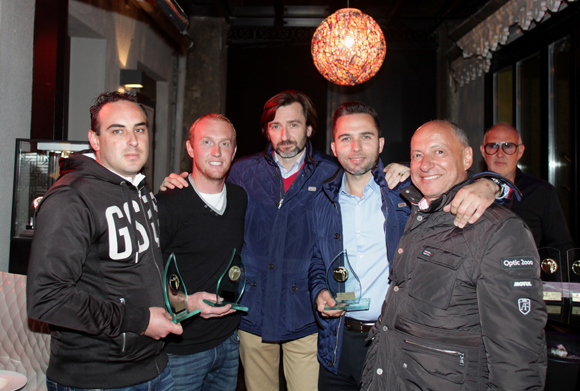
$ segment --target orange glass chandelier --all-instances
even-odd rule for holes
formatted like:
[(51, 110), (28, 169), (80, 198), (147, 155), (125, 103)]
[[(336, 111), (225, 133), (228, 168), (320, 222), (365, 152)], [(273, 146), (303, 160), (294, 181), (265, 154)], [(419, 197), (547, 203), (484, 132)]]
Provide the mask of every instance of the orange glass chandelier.
[(363, 83), (373, 77), (381, 67), (386, 53), (386, 45), (383, 33), (378, 24), (369, 16), (354, 8), (345, 8), (337, 11), (322, 22), (314, 33), (311, 46), (311, 51), (314, 63), (319, 72), (330, 82), (340, 85), (354, 85)]

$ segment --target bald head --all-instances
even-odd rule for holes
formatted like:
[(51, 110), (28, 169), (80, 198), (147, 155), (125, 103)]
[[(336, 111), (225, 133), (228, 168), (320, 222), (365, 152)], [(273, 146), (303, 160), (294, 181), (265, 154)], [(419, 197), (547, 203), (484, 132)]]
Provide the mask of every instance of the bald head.
[(500, 174), (513, 182), (515, 178), (518, 160), (522, 157), (525, 149), (519, 132), (512, 126), (506, 123), (500, 122), (492, 127), (485, 133), (483, 143), (480, 147), (480, 150), (489, 170)]
[(452, 123), (445, 121), (431, 121), (418, 128), (411, 140), (411, 178), (415, 185), (429, 202), (438, 198), (454, 186), (467, 178), (467, 169), (471, 166), (473, 159), (473, 153), (467, 142), (467, 138), (462, 130)]

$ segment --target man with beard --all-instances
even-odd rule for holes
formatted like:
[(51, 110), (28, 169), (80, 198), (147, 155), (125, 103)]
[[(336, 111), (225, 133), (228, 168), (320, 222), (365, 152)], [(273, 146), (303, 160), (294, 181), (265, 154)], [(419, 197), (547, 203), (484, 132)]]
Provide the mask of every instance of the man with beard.
[[(378, 115), (373, 108), (360, 102), (345, 102), (334, 113), (332, 122), (333, 140), (330, 147), (343, 168), (330, 180), (325, 182), (314, 206), (315, 217), (316, 245), (310, 273), (311, 294), (319, 315), (319, 357), (320, 363), (319, 390), (358, 390), (366, 351), (366, 335), (372, 324), (378, 319), (382, 302), (388, 287), (389, 260), (393, 257), (394, 249), (402, 233), (410, 211), (404, 200), (400, 198), (398, 188), (390, 190), (383, 175), (383, 164), (379, 157), (384, 145), (384, 139), (380, 135)], [(349, 261), (361, 284), (361, 297), (370, 298), (370, 308), (365, 311), (346, 311), (324, 310), (325, 305), (334, 306), (335, 302), (326, 288), (326, 272), (334, 258), (343, 250), (347, 251)]]
[(236, 330), (240, 321), (240, 314), (231, 309), (231, 305), (216, 307), (204, 303), (204, 299), (215, 302), (217, 284), (229, 265), (233, 251), (240, 252), (243, 243), (244, 221), (247, 203), (247, 196), (244, 190), (238, 186), (224, 182), (236, 152), (236, 136), (234, 127), (225, 116), (217, 114), (208, 114), (195, 121), (190, 130), (189, 139), (186, 143), (188, 153), (193, 159), (192, 174), (188, 177), (191, 187), (171, 190), (157, 194), (161, 235), (161, 247), (165, 262), (174, 253), (178, 268), (188, 292), (188, 306), (190, 311), (201, 309), (201, 316), (183, 321), (183, 333), (179, 338), (168, 337), (165, 349), (169, 357), (169, 364), (177, 391), (184, 391), (208, 389), (228, 391), (236, 389), (239, 358), (239, 341)]
[(413, 185), (400, 191), (412, 206), (412, 213), (396, 251), (390, 276), (390, 285), (379, 319), (368, 335), (373, 339), (365, 361), (362, 390), (544, 390), (546, 370), (546, 347), (544, 331), (547, 315), (543, 299), (539, 259), (530, 230), (513, 212), (497, 205), (490, 206), (476, 223), (463, 229), (456, 228), (452, 217), (442, 209), (468, 181), (468, 168), (472, 165), (473, 154), (464, 132), (451, 122), (431, 121), (420, 127), (411, 139), (411, 176)]
[(330, 157), (313, 149), (309, 139), (315, 132), (317, 114), (310, 99), (301, 92), (287, 90), (276, 95), (266, 102), (261, 119), (262, 132), (270, 142), (265, 152), (241, 159), (233, 165), (228, 180), (243, 187), (247, 191), (249, 199), (242, 255), (247, 268), (247, 287), (241, 302), (250, 309), (240, 324), (240, 352), (248, 390), (277, 390), (279, 381), (280, 348), (283, 350), (284, 372), (289, 390), (316, 390), (318, 367), (316, 355), (317, 328), (309, 302), (308, 269), (312, 255), (313, 238), (309, 229), (309, 219), (313, 202), (323, 181), (336, 171), (337, 165)]
[[(319, 332), (318, 353), (320, 363), (319, 390), (359, 390), (363, 365), (367, 349), (366, 337), (369, 330), (379, 317), (382, 304), (389, 286), (388, 280), (390, 265), (394, 257), (397, 244), (401, 236), (410, 213), (409, 207), (399, 193), (399, 189), (408, 184), (408, 180), (391, 190), (383, 176), (383, 164), (379, 157), (384, 145), (384, 140), (380, 135), (380, 127), (377, 113), (372, 107), (360, 102), (345, 102), (334, 113), (332, 122), (333, 140), (331, 147), (343, 169), (325, 183), (315, 201), (314, 210), (315, 249), (309, 277), (312, 300), (318, 311)], [(361, 297), (370, 299), (370, 309), (351, 311), (325, 310), (325, 306), (334, 307), (336, 302), (326, 288), (326, 273), (332, 262), (345, 249), (350, 265), (361, 282)], [(488, 201), (481, 206), (483, 211), (493, 200), (495, 186), (488, 188), (486, 196)], [(476, 221), (479, 216), (473, 216), (470, 221)], [(476, 185), (483, 187), (486, 180)]]

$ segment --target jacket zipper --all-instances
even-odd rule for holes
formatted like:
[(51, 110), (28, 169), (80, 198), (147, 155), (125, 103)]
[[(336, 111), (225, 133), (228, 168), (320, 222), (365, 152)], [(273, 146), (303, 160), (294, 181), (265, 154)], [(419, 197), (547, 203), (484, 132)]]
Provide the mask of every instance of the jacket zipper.
[[(338, 343), (339, 339), (337, 334), (336, 339), (336, 342), (333, 354), (333, 368), (335, 364), (337, 356), (336, 351), (337, 353)], [(342, 220), (341, 223), (340, 227), (341, 231), (340, 238), (338, 241), (338, 250), (337, 254), (341, 252), (343, 250), (342, 247)], [(338, 334), (338, 330), (340, 330), (342, 322), (344, 318), (344, 316), (339, 317), (339, 323), (337, 328), (337, 332)], [(340, 211), (339, 206), (337, 202), (334, 202), (334, 204), (336, 211), (340, 218)]]
[(342, 224), (341, 213), (338, 202), (334, 202), (334, 205), (337, 213), (341, 221), (340, 224), (340, 238), (338, 241), (338, 249), (337, 254), (344, 250), (342, 243), (342, 239), (343, 228)]
[[(285, 189), (283, 196), (282, 193), (282, 188), (284, 188), (283, 180), (280, 169), (277, 169), (279, 174), (280, 190), (280, 198), (279, 202), (278, 209), (280, 209), (284, 200), (289, 189)], [(296, 177), (293, 182), (294, 183), (303, 177), (305, 175), (302, 171), (301, 175)]]
[(408, 344), (416, 346), (421, 348), (430, 350), (435, 351), (449, 355), (458, 357), (459, 359), (459, 363), (462, 367), (463, 366), (465, 365), (465, 354), (461, 352), (450, 350), (440, 349), (423, 345), (419, 343), (405, 339), (404, 338), (404, 342)]
[(276, 176), (278, 177), (279, 181), (279, 200), (278, 209), (280, 209), (284, 200), (284, 198), (286, 194), (286, 192), (283, 193), (282, 190), (284, 188), (283, 179), (281, 174), (281, 170), (277, 167), (276, 168)]
[[(139, 203), (141, 207), (141, 211), (144, 217), (146, 224), (145, 224), (151, 245), (150, 244), (150, 248), (153, 258), (153, 262), (158, 272), (160, 279), (161, 285), (163, 288), (163, 277), (161, 272), (158, 266), (156, 261), (155, 256), (154, 246), (155, 238), (152, 234), (149, 225), (149, 221), (146, 216), (143, 203), (141, 197), (141, 189), (138, 189), (138, 195)], [(150, 199), (150, 202), (153, 203), (153, 199)], [(139, 250), (137, 247), (137, 253)], [(154, 220), (154, 215), (152, 211)], [(153, 205), (150, 206), (153, 208)]]
[[(122, 334), (122, 338), (123, 340), (121, 352), (123, 353), (125, 352), (126, 344), (126, 334), (124, 331)], [(125, 299), (123, 298), (118, 299), (120, 300), (121, 305), (125, 306)]]
[[(386, 238), (387, 234), (386, 231), (388, 228), (388, 212), (389, 212), (388, 208), (388, 204), (385, 196), (384, 191), (381, 187), (381, 194), (385, 208), (385, 241), (387, 256), (387, 260), (389, 263), (389, 247)], [(392, 263), (393, 259), (391, 259)]]

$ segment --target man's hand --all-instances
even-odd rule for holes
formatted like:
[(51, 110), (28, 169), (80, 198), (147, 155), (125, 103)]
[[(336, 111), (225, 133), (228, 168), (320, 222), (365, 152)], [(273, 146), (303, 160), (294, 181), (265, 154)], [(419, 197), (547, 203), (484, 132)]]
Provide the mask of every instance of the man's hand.
[(326, 310), (323, 308), (327, 305), (333, 307), (337, 304), (328, 291), (328, 290), (324, 289), (318, 293), (316, 299), (317, 309), (323, 317), (338, 317), (342, 316), (345, 312), (344, 310)]
[(144, 335), (156, 340), (158, 340), (165, 337), (169, 334), (174, 334), (181, 335), (183, 331), (181, 324), (174, 324), (171, 320), (171, 315), (164, 309), (160, 307), (149, 307), (150, 314), (150, 318), (149, 323)]
[(494, 201), (501, 190), (499, 186), (492, 181), (484, 178), (472, 184), (466, 186), (460, 189), (450, 204), (446, 205), (443, 210), (446, 212), (450, 212), (456, 216), (454, 223), (455, 226), (462, 228), (468, 223), (473, 224), (481, 217), (484, 212)]
[(396, 163), (392, 163), (387, 165), (384, 170), (385, 174), (385, 178), (390, 189), (394, 189), (398, 184), (405, 181), (410, 175), (410, 168), (406, 166)]
[(176, 187), (180, 189), (189, 185), (187, 179), (186, 179), (189, 174), (186, 172), (184, 172), (179, 175), (175, 173), (171, 173), (169, 176), (164, 179), (160, 187), (160, 191), (165, 191), (168, 189), (173, 189)]
[(230, 304), (220, 307), (214, 307), (208, 304), (203, 301), (205, 299), (215, 303), (216, 295), (205, 292), (197, 292), (193, 294), (188, 296), (188, 308), (190, 312), (200, 309), (201, 310), (200, 315), (202, 318), (207, 319), (215, 317), (221, 317), (236, 312), (232, 309)]

